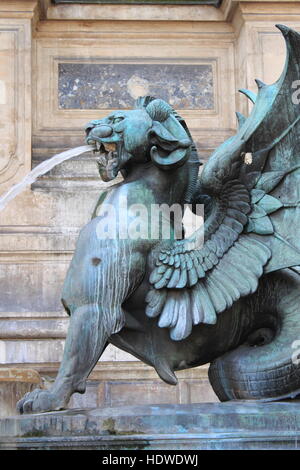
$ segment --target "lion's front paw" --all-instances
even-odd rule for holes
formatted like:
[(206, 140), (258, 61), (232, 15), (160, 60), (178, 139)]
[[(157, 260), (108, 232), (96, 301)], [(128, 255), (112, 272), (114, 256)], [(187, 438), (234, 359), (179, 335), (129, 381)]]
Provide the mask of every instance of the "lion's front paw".
[(63, 409), (64, 405), (61, 400), (59, 400), (57, 396), (48, 390), (36, 389), (34, 390), (24, 395), (24, 396), (17, 404), (17, 410), (20, 414), (33, 413), (37, 413), (58, 410)]

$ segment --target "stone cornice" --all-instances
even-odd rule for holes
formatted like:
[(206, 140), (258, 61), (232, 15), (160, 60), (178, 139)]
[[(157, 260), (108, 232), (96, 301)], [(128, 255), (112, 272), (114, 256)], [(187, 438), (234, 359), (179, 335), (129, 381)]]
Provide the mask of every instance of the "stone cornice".
[(216, 7), (220, 7), (222, 0), (51, 0), (55, 4), (115, 4), (148, 5), (159, 5), (163, 4), (170, 5), (211, 5)]
[(134, 5), (162, 5), (160, 4), (169, 5), (211, 5), (218, 8), (221, 4), (223, 0), (52, 0), (52, 2), (56, 4), (63, 3), (67, 3), (94, 4), (98, 3), (105, 4), (113, 4)]
[(299, 10), (299, 0), (224, 0), (220, 2), (216, 0), (108, 0), (87, 0), (82, 4), (83, 0), (1, 0), (0, 5), (0, 18), (27, 18), (36, 20), (40, 19), (59, 20), (102, 20), (107, 21), (111, 20), (126, 21), (173, 21), (180, 22), (185, 21), (202, 22), (232, 22), (237, 11), (244, 17), (253, 18), (260, 15), (275, 13), (279, 14), (292, 13)]
[(84, 3), (80, 0), (39, 0), (42, 15), (42, 19), (57, 20), (77, 20), (89, 21), (93, 20), (114, 21), (174, 21), (178, 22), (187, 21), (199, 22), (203, 23), (208, 22), (224, 22), (231, 23), (237, 11), (244, 16), (258, 16), (267, 15), (275, 11), (279, 14), (290, 9), (293, 11), (299, 9), (299, 0), (222, 0), (218, 8), (214, 7), (214, 0), (203, 1), (199, 0), (191, 1), (193, 0), (164, 0), (160, 1), (156, 0), (125, 0), (126, 2), (119, 0), (88, 0)]
[(241, 12), (245, 13), (260, 14), (264, 12), (267, 14), (270, 10), (271, 11), (275, 10), (279, 12), (281, 9), (285, 11), (289, 8), (299, 8), (299, 0), (223, 0), (220, 9), (223, 15), (223, 20), (230, 21), (235, 11), (239, 8)]
[(0, 2), (0, 18), (23, 18), (32, 19), (37, 14), (39, 1), (37, 0), (5, 0)]

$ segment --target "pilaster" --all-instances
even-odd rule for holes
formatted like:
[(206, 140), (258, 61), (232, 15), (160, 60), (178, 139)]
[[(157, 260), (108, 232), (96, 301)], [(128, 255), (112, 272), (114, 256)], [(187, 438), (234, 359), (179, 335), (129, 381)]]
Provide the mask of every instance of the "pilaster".
[(32, 33), (36, 19), (38, 1), (6, 1), (0, 3), (0, 103), (1, 115), (0, 138), (1, 145), (0, 150), (0, 178), (1, 192), (22, 178), (31, 167), (31, 78), (32, 74), (31, 65)]

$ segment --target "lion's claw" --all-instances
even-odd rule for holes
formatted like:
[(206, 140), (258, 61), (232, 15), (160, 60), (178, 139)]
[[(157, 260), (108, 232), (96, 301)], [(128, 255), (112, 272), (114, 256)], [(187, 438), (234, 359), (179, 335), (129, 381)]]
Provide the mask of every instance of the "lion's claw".
[(17, 404), (17, 411), (21, 414), (34, 413), (38, 413), (57, 410), (63, 409), (64, 407), (62, 403), (55, 394), (48, 390), (36, 389), (31, 392), (25, 394), (25, 395)]

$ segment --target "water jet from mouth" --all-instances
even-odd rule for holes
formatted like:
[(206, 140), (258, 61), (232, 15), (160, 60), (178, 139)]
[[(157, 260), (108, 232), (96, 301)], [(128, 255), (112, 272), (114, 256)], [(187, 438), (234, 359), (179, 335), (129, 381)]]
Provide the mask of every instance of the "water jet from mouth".
[(0, 211), (4, 209), (8, 203), (12, 200), (19, 194), (29, 185), (35, 182), (37, 178), (43, 175), (52, 169), (59, 164), (65, 161), (74, 157), (90, 151), (94, 150), (94, 146), (90, 145), (86, 145), (67, 150), (61, 153), (57, 154), (36, 166), (36, 167), (27, 174), (21, 182), (14, 185), (0, 198)]

